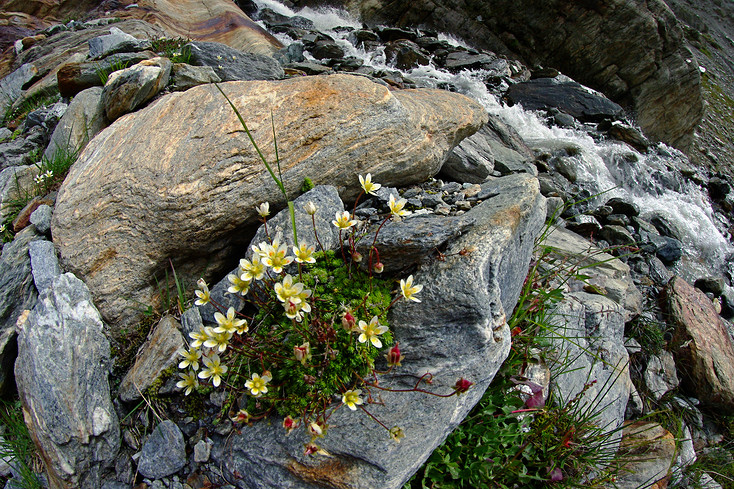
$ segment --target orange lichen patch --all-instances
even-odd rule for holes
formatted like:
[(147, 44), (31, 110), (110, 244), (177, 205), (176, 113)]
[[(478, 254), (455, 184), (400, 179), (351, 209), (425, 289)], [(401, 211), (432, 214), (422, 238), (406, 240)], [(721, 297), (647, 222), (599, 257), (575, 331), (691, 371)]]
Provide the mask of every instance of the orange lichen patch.
[(314, 466), (309, 466), (293, 461), (289, 465), (287, 469), (297, 477), (305, 481), (310, 482), (327, 487), (337, 489), (350, 489), (354, 487), (349, 481), (351, 480), (350, 473), (354, 465), (343, 460), (334, 458)]
[(99, 255), (90, 268), (89, 275), (93, 275), (101, 269), (117, 255), (117, 251), (113, 248), (109, 248), (104, 252)]

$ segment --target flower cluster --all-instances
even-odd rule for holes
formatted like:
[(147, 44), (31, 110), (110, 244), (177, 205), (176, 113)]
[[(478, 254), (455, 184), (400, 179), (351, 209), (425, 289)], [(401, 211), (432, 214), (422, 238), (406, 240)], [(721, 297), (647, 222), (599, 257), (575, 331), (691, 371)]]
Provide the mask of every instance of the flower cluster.
[[(377, 277), (384, 269), (374, 243), (367, 258), (356, 252), (355, 245), (364, 226), (348, 211), (337, 211), (331, 224), (339, 230), (341, 253), (323, 249), (319, 240), (315, 218), (319, 208), (310, 201), (303, 208), (313, 219), (313, 232), (320, 249), (294, 238), (295, 246), (290, 246), (279, 236), (271, 237), (252, 245), (250, 258), (242, 258), (236, 271), (227, 276), (229, 293), (242, 297), (248, 305), (242, 312), (217, 304), (203, 278), (197, 282), (195, 305), (212, 304), (217, 311), (213, 315), (216, 325), (205, 325), (191, 334), (189, 347), (180, 351), (180, 380), (177, 385), (188, 395), (196, 390), (200, 382), (215, 387), (225, 386), (234, 395), (247, 394), (249, 403), (231, 416), (234, 422), (247, 424), (276, 412), (284, 417), (283, 426), (289, 432), (302, 425), (311, 438), (305, 453), (321, 453), (316, 440), (326, 435), (330, 415), (342, 406), (352, 411), (362, 410), (386, 429), (392, 440), (399, 441), (404, 435), (402, 428), (383, 425), (368, 409), (373, 400), (372, 389), (387, 389), (377, 385), (377, 374), (387, 373), (400, 366), (405, 358), (386, 323), (388, 310), (400, 299), (418, 303), (423, 286), (415, 283), (413, 275), (399, 281), (398, 296), (391, 298), (392, 280)], [(389, 212), (376, 232), (390, 219), (407, 215), (406, 201), (390, 194)], [(358, 177), (364, 194), (374, 194), (382, 187), (368, 175)], [(257, 214), (261, 217), (266, 235), (270, 205), (266, 202), (256, 207)], [(462, 379), (447, 396), (465, 392), (471, 384)], [(386, 372), (379, 372), (374, 365), (382, 350), (387, 368)], [(420, 387), (421, 377), (413, 390), (429, 393)]]
[(38, 175), (34, 177), (34, 182), (38, 185), (43, 185), (46, 181), (51, 180), (54, 176), (53, 171), (49, 170), (46, 171), (46, 172), (38, 174)]

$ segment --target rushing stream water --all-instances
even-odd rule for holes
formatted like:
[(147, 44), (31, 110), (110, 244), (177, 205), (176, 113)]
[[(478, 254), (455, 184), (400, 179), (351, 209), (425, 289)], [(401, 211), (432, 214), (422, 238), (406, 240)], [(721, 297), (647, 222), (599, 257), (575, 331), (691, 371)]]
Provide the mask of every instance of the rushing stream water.
[[(478, 101), (492, 114), (497, 116), (517, 131), (531, 148), (550, 151), (567, 147), (578, 148), (574, 158), (578, 175), (577, 183), (592, 195), (605, 192), (602, 198), (621, 197), (637, 204), (641, 210), (642, 217), (657, 215), (664, 217), (675, 226), (680, 233), (684, 248), (684, 259), (676, 264), (675, 271), (689, 281), (706, 274), (719, 274), (728, 266), (730, 273), (734, 273), (734, 267), (726, 261), (734, 248), (724, 234), (725, 224), (723, 219), (715, 215), (705, 190), (674, 172), (682, 164), (687, 165), (687, 158), (677, 150), (661, 145), (645, 154), (641, 154), (626, 144), (612, 140), (599, 140), (583, 130), (548, 126), (540, 115), (517, 106), (510, 107), (500, 102), (487, 88), (484, 81), (488, 72), (481, 70), (466, 70), (456, 75), (430, 65), (401, 72), (419, 86), (433, 88), (449, 84), (462, 93)], [(339, 27), (362, 28), (362, 23), (344, 11), (331, 8), (293, 10), (273, 0), (254, 0), (260, 8), (266, 7), (286, 16), (300, 15), (313, 21), (317, 30), (332, 36), (343, 49), (346, 55), (362, 59), (367, 66), (383, 70), (402, 71), (388, 64), (383, 49), (367, 52), (354, 46), (346, 39), (348, 31)], [(294, 41), (285, 35), (276, 35), (285, 46)], [(439, 36), (455, 45), (466, 45), (450, 36)]]

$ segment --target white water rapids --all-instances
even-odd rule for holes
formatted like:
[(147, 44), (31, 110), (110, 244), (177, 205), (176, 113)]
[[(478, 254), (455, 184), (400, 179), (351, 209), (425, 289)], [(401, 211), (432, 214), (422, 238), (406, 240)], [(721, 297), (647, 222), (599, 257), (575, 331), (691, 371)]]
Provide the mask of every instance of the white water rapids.
[[(519, 106), (507, 107), (489, 92), (483, 81), (488, 74), (482, 70), (464, 71), (455, 75), (431, 65), (401, 72), (419, 86), (433, 88), (448, 83), (464, 94), (480, 102), (487, 110), (515, 129), (532, 149), (551, 150), (568, 147), (579, 148), (575, 160), (579, 185), (593, 195), (602, 192), (604, 201), (612, 197), (621, 197), (638, 205), (643, 217), (657, 215), (664, 217), (680, 231), (685, 256), (676, 266), (674, 271), (690, 281), (703, 275), (720, 274), (727, 265), (727, 256), (734, 252), (734, 248), (725, 235), (723, 219), (718, 218), (712, 210), (706, 191), (690, 181), (676, 177), (672, 169), (687, 161), (686, 157), (676, 150), (662, 145), (646, 154), (641, 154), (624, 143), (612, 140), (598, 141), (582, 130), (548, 126), (538, 114), (524, 110)], [(332, 36), (343, 49), (346, 55), (362, 59), (365, 65), (382, 70), (402, 71), (388, 64), (382, 49), (371, 52), (356, 48), (346, 40), (348, 32), (337, 27), (362, 28), (362, 23), (344, 11), (332, 8), (305, 8), (296, 12), (273, 0), (254, 0), (260, 8), (266, 7), (286, 16), (300, 15), (313, 21), (317, 30)], [(439, 36), (455, 45), (467, 46), (450, 35)], [(284, 35), (275, 35), (285, 45), (292, 43), (291, 39)]]

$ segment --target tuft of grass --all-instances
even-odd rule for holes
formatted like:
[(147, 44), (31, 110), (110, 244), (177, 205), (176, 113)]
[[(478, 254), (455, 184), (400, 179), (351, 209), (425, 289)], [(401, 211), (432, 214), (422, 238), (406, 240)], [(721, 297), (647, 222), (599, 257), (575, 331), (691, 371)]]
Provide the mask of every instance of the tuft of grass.
[(106, 85), (110, 75), (114, 72), (122, 70), (128, 67), (130, 61), (124, 61), (120, 60), (107, 67), (109, 68), (104, 68), (98, 65), (96, 67), (96, 71), (102, 85)]
[(20, 400), (12, 403), (1, 403), (0, 408), (0, 421), (5, 429), (0, 441), (0, 457), (10, 463), (20, 477), (13, 480), (24, 489), (41, 489), (42, 485), (34, 470), (39, 464), (36, 453), (35, 447), (23, 418)]
[(182, 38), (160, 38), (152, 40), (152, 48), (157, 54), (169, 58), (174, 63), (189, 63), (191, 58), (191, 49), (185, 46), (190, 42), (190, 39)]

